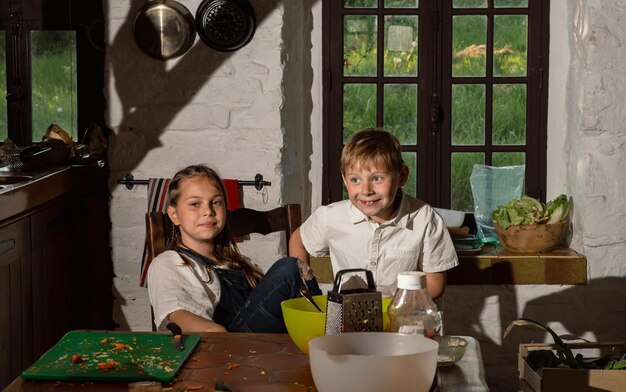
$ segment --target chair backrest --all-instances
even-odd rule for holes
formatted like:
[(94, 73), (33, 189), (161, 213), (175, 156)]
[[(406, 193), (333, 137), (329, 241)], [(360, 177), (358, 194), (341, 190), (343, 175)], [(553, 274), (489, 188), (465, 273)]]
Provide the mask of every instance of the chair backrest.
[[(265, 235), (275, 232), (284, 231), (288, 245), (291, 234), (301, 225), (301, 210), (299, 204), (288, 204), (268, 211), (262, 211), (245, 208), (240, 208), (230, 212), (227, 219), (231, 233), (235, 237), (241, 237), (253, 233)], [(160, 212), (145, 212), (146, 230), (147, 256), (146, 262), (150, 263), (156, 256), (166, 250), (172, 235), (172, 223), (167, 214)], [(156, 331), (154, 323), (152, 327)], [(153, 316), (151, 322), (153, 323)]]
[[(289, 204), (267, 211), (262, 211), (246, 208), (240, 208), (230, 212), (229, 211), (228, 222), (231, 233), (234, 237), (241, 237), (253, 233), (257, 233), (265, 235), (275, 232), (284, 231), (288, 243), (291, 235), (301, 224), (301, 212), (299, 204)], [(157, 255), (165, 251), (172, 235), (172, 223), (168, 216), (161, 212), (146, 212), (145, 217), (146, 222), (147, 260), (148, 262), (152, 261)]]

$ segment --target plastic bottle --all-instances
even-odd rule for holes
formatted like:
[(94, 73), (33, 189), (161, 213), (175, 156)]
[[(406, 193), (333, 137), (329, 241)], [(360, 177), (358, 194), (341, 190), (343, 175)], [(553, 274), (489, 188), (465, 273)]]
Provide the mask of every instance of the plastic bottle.
[(430, 338), (434, 338), (436, 332), (438, 321), (437, 307), (431, 298), (427, 290), (425, 273), (417, 271), (407, 271), (398, 274), (398, 287), (391, 302), (388, 307), (388, 313), (390, 320), (390, 326), (391, 332), (397, 332), (405, 334), (420, 334)]

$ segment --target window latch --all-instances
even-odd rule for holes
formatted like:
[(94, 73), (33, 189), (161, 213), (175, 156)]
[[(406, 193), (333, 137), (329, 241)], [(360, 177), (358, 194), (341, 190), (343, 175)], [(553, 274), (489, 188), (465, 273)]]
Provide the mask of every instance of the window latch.
[(431, 98), (430, 116), (431, 124), (431, 131), (434, 133), (438, 132), (441, 124), (443, 120), (443, 113), (439, 99), (437, 95), (433, 95)]

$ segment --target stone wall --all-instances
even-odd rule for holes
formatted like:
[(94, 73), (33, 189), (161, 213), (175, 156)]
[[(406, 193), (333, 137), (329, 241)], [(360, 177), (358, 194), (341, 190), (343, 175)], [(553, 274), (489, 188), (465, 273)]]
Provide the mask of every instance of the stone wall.
[[(213, 166), (226, 178), (253, 179), (258, 172), (273, 184), (260, 191), (244, 186), (244, 204), (254, 208), (271, 208), (285, 202), (301, 202), (305, 215), (320, 204), (321, 174), (321, 1), (251, 0), (259, 24), (254, 39), (246, 47), (231, 53), (215, 52), (198, 40), (192, 49), (180, 59), (165, 62), (150, 59), (137, 48), (132, 37), (132, 21), (143, 0), (106, 0), (105, 5), (107, 32), (107, 70), (108, 126), (114, 130), (110, 152), (112, 168), (111, 191), (112, 246), (116, 276), (113, 287), (116, 298), (114, 317), (121, 329), (149, 330), (149, 306), (146, 290), (139, 287), (139, 266), (143, 244), (146, 189), (140, 185), (130, 190), (115, 183), (129, 171), (139, 178), (171, 176), (176, 170), (190, 163), (203, 162)], [(572, 230), (568, 238), (572, 247), (588, 257), (590, 283), (584, 286), (449, 286), (445, 301), (446, 327), (448, 333), (475, 336), (480, 340), (490, 385), (494, 391), (515, 391), (517, 382), (516, 360), (518, 343), (548, 340), (545, 334), (516, 329), (505, 341), (500, 336), (510, 320), (523, 316), (543, 321), (559, 331), (595, 340), (626, 339), (626, 260), (626, 181), (620, 173), (625, 166), (626, 144), (625, 120), (626, 74), (619, 67), (626, 62), (626, 52), (622, 48), (626, 33), (619, 19), (625, 7), (621, 1), (551, 1), (550, 66), (548, 137), (548, 199), (564, 192), (572, 197)], [(286, 248), (277, 237), (254, 237), (241, 245), (243, 253), (250, 255), (265, 268)], [(200, 0), (179, 0), (194, 13)]]
[[(114, 318), (122, 329), (144, 330), (150, 328), (148, 292), (139, 286), (139, 275), (144, 236), (144, 214), (146, 210), (146, 186), (136, 186), (130, 191), (116, 182), (131, 171), (135, 178), (171, 177), (178, 169), (192, 163), (205, 163), (217, 169), (224, 178), (253, 180), (258, 172), (272, 184), (259, 191), (252, 186), (243, 187), (243, 204), (251, 208), (270, 209), (284, 203), (306, 200), (302, 195), (311, 193), (310, 182), (302, 174), (310, 171), (311, 139), (310, 120), (312, 107), (311, 32), (312, 24), (311, 7), (308, 1), (284, 4), (277, 0), (251, 0), (258, 22), (253, 40), (246, 46), (234, 52), (219, 52), (209, 48), (198, 37), (194, 46), (183, 56), (173, 60), (161, 61), (147, 57), (134, 42), (132, 21), (145, 0), (109, 0), (105, 5), (107, 43), (107, 122), (113, 132), (110, 149), (112, 242), (115, 277), (113, 288), (116, 299)], [(253, 257), (258, 264), (267, 269), (287, 248), (277, 233), (266, 237), (254, 236), (240, 245), (243, 253)], [(194, 15), (200, 0), (181, 0)]]

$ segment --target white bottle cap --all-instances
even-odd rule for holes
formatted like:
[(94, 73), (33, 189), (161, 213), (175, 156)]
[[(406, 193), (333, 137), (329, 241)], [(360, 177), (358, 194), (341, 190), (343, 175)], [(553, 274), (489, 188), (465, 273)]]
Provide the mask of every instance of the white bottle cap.
[(427, 288), (426, 281), (426, 273), (419, 271), (408, 271), (404, 272), (400, 272), (398, 275), (398, 289), (404, 289), (415, 290)]

